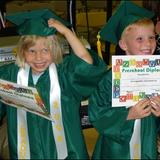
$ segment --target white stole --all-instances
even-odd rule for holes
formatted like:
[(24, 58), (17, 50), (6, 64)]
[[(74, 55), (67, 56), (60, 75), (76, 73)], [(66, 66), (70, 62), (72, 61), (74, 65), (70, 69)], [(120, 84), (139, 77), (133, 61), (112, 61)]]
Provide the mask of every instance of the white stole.
[[(51, 122), (52, 124), (53, 133), (55, 141), (57, 152), (57, 158), (60, 159), (65, 159), (68, 155), (67, 147), (64, 130), (62, 119), (61, 105), (60, 88), (57, 74), (57, 70), (55, 64), (52, 63), (49, 68), (50, 84), (50, 109), (51, 115), (54, 120), (54, 122)], [(18, 143), (17, 147), (18, 155), (18, 159), (30, 159), (30, 150), (28, 134), (27, 123), (26, 111), (25, 111), (21, 109), (17, 109), (17, 121), (18, 125), (17, 130), (17, 136)], [(29, 72), (30, 67), (26, 64), (24, 69), (22, 68), (19, 70), (17, 78), (17, 83), (26, 86), (28, 86), (28, 82)]]
[[(30, 159), (30, 150), (28, 134), (27, 124), (26, 111), (21, 109), (17, 109), (17, 138), (18, 144), (17, 148), (18, 154), (18, 159)], [(21, 68), (18, 73), (17, 78), (17, 84), (22, 84), (20, 85), (28, 86), (28, 81), (29, 71), (30, 67), (27, 65), (25, 65), (25, 69)]]
[(141, 121), (140, 119), (136, 119), (134, 125), (134, 129), (130, 142), (130, 158), (133, 159), (141, 159)]

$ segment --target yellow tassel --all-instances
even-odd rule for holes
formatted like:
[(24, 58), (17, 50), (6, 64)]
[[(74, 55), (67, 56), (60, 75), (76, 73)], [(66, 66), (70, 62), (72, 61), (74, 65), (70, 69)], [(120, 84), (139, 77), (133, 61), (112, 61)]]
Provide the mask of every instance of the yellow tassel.
[(15, 57), (17, 54), (17, 48), (16, 47), (12, 49), (12, 52)]
[(97, 39), (97, 47), (98, 55), (103, 59), (102, 53), (101, 50), (101, 45), (100, 38), (100, 34), (98, 32)]

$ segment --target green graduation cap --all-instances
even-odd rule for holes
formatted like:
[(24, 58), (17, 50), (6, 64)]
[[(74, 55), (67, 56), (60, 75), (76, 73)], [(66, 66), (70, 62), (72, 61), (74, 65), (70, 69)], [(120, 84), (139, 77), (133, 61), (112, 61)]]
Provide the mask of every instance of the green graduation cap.
[(118, 44), (118, 42), (120, 39), (122, 33), (125, 28), (129, 25), (133, 23), (138, 20), (146, 17), (147, 18), (152, 18), (154, 15), (154, 13), (146, 9), (139, 6), (128, 0), (124, 1), (122, 1), (119, 6), (108, 21), (102, 28), (100, 32), (99, 31), (100, 37), (100, 39), (116, 44)]
[(17, 31), (19, 35), (32, 35), (47, 36), (52, 35), (56, 33), (56, 29), (48, 26), (48, 22), (47, 22), (49, 18), (53, 18), (60, 21), (60, 22), (69, 27), (70, 25), (71, 27), (70, 23), (64, 20), (55, 13), (52, 11), (48, 9), (39, 9), (37, 10), (27, 11), (23, 12), (19, 12), (11, 15), (7, 15), (6, 18), (8, 20), (17, 26)]

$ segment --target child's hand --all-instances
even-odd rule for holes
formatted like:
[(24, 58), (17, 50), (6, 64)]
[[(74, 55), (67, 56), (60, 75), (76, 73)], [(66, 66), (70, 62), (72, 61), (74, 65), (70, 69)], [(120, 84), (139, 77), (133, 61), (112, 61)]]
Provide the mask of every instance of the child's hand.
[(160, 96), (155, 96), (150, 98), (152, 108), (151, 111), (156, 117), (160, 117)]
[(49, 27), (53, 27), (56, 28), (56, 29), (59, 33), (64, 34), (66, 30), (67, 29), (69, 29), (59, 21), (52, 18), (51, 17), (48, 21), (48, 23)]
[(63, 35), (68, 42), (73, 51), (73, 53), (83, 60), (90, 64), (94, 63), (93, 62), (93, 60), (87, 49), (85, 47), (80, 40), (76, 35), (75, 32), (74, 32), (68, 28), (60, 22), (52, 18), (48, 20), (48, 23), (49, 27), (54, 27), (57, 31)]
[(149, 116), (151, 113), (151, 108), (150, 101), (147, 97), (147, 99), (140, 100), (137, 104), (131, 107), (130, 107), (128, 115), (127, 120), (135, 119), (139, 119)]

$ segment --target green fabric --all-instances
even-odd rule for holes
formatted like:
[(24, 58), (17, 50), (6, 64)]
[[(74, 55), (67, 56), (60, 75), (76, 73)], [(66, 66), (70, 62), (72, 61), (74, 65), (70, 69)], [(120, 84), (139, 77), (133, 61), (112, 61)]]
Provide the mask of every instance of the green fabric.
[[(101, 78), (106, 70), (106, 66), (102, 60), (95, 58), (95, 55), (97, 58), (97, 54), (94, 54), (95, 62), (93, 66), (83, 61), (79, 58), (72, 54), (68, 54), (64, 59), (64, 63), (58, 65), (57, 68), (59, 80), (61, 91), (61, 101), (63, 120), (67, 144), (68, 151), (68, 155), (67, 159), (87, 159), (88, 155), (82, 132), (79, 111), (80, 103), (82, 99), (88, 97), (94, 89), (96, 84)], [(31, 154), (31, 159), (56, 159), (57, 155), (55, 145), (52, 129), (51, 122), (45, 119), (31, 113), (27, 112), (27, 119), (29, 135), (29, 139)], [(12, 107), (4, 107), (0, 106), (0, 113), (5, 109), (7, 109), (9, 145), (10, 149), (10, 155), (11, 159), (17, 159), (17, 113), (17, 109)], [(50, 84), (49, 73), (47, 69), (39, 79), (35, 87), (36, 87), (46, 106), (49, 111), (49, 94)], [(9, 64), (11, 65), (4, 66), (0, 68), (0, 77), (11, 81), (16, 82), (17, 80), (18, 67), (13, 64)], [(29, 86), (34, 86), (30, 71), (29, 80)]]
[(152, 12), (135, 4), (129, 0), (126, 0), (122, 1), (116, 10), (108, 21), (102, 28), (100, 31), (100, 36), (102, 40), (110, 42), (116, 44), (118, 44), (118, 42), (124, 29), (130, 24), (131, 24), (138, 20), (146, 17), (147, 18), (151, 18), (154, 16), (154, 12)]
[(53, 18), (60, 21), (61, 22), (65, 25), (68, 26), (70, 26), (69, 22), (68, 22), (64, 20), (60, 17), (54, 12), (48, 9), (40, 9), (36, 10), (30, 11), (19, 12), (14, 14), (8, 15), (6, 17), (7, 21), (8, 20), (17, 26), (17, 31), (19, 34), (20, 35), (35, 35), (46, 36), (55, 34), (56, 30), (55, 28), (51, 27), (48, 26), (48, 22), (47, 22), (49, 18)]
[[(89, 115), (90, 121), (100, 134), (95, 147), (92, 159), (130, 159), (130, 155), (129, 144), (133, 131), (134, 124), (134, 120), (127, 120), (128, 110), (125, 106), (119, 107), (112, 107), (112, 73), (110, 69), (102, 79), (96, 89), (91, 96), (89, 100)], [(157, 132), (156, 119), (153, 115), (148, 117), (141, 120), (141, 138), (142, 150), (141, 155), (142, 153), (141, 159), (156, 159), (157, 155), (157, 149), (156, 140)]]

